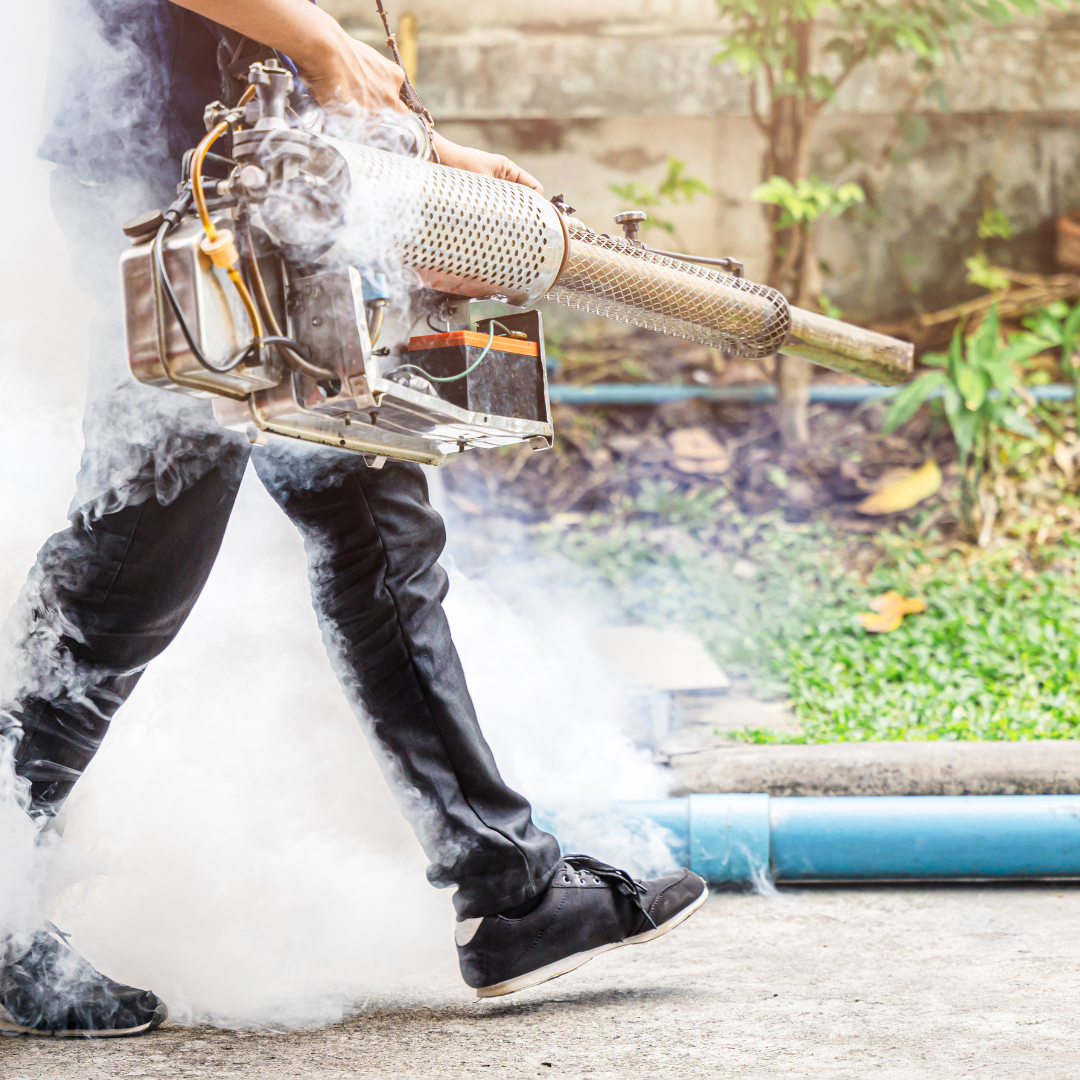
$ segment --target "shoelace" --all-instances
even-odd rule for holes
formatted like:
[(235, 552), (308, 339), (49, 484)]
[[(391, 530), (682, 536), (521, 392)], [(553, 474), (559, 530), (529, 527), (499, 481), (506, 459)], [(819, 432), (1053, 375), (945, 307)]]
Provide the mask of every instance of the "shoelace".
[(564, 862), (575, 871), (585, 870), (601, 880), (610, 881), (619, 893), (628, 897), (639, 909), (654, 929), (658, 926), (645, 907), (641, 898), (647, 891), (646, 887), (631, 877), (627, 872), (604, 863), (592, 857), (578, 854), (564, 855)]

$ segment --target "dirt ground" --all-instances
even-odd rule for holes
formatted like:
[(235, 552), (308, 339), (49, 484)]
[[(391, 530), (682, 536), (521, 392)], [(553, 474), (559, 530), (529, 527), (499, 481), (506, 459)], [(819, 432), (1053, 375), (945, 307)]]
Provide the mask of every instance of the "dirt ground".
[(7, 1080), (215, 1077), (301, 1078), (526, 1077), (684, 1077), (943, 1078), (974, 1076), (1073, 1079), (1077, 1076), (1080, 886), (1044, 885), (782, 890), (777, 897), (719, 893), (684, 927), (657, 944), (616, 951), (555, 982), (496, 1002), (474, 1003), (460, 984), (431, 982), (393, 1000), (371, 1001), (353, 1018), (322, 1031), (242, 1033), (167, 1024), (150, 1038), (109, 1043), (59, 1043), (14, 1039), (0, 1040), (0, 1076)]

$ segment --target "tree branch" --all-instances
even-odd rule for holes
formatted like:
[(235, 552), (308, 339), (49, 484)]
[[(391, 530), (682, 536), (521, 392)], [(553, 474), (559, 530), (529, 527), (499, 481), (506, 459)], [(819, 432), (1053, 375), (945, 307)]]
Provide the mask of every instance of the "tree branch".
[(767, 136), (770, 134), (770, 129), (761, 114), (758, 108), (757, 97), (757, 86), (755, 80), (751, 80), (749, 86), (749, 107), (751, 116), (754, 123), (761, 133)]
[(867, 58), (868, 44), (864, 40), (854, 51), (843, 71), (833, 83), (833, 98), (826, 99), (813, 103), (811, 118), (815, 118), (828, 102), (832, 100), (851, 74)]

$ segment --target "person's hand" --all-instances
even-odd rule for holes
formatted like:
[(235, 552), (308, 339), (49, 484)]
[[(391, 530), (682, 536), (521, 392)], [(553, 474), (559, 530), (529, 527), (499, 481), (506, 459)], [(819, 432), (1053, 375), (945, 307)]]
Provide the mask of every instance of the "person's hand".
[(407, 109), (399, 97), (405, 74), (398, 65), (367, 45), (340, 31), (311, 56), (305, 56), (302, 61), (294, 57), (302, 80), (319, 103), (330, 110), (358, 108), (362, 112), (375, 113), (387, 107), (401, 112)]
[(384, 109), (405, 110), (399, 95), (405, 74), (397, 65), (369, 46), (351, 37), (331, 15), (307, 0), (175, 0), (178, 4), (285, 54), (294, 61), (303, 80), (317, 101), (327, 109), (376, 113)]
[(524, 185), (543, 195), (544, 189), (541, 183), (507, 157), (456, 144), (436, 133), (434, 137), (434, 144), (442, 164)]

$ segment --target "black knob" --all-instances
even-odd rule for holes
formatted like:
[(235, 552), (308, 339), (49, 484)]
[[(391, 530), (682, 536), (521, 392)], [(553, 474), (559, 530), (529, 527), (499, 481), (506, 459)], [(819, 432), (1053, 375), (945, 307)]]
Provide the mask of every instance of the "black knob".
[(156, 233), (165, 220), (161, 210), (152, 210), (132, 218), (122, 226), (123, 233), (134, 242)]

